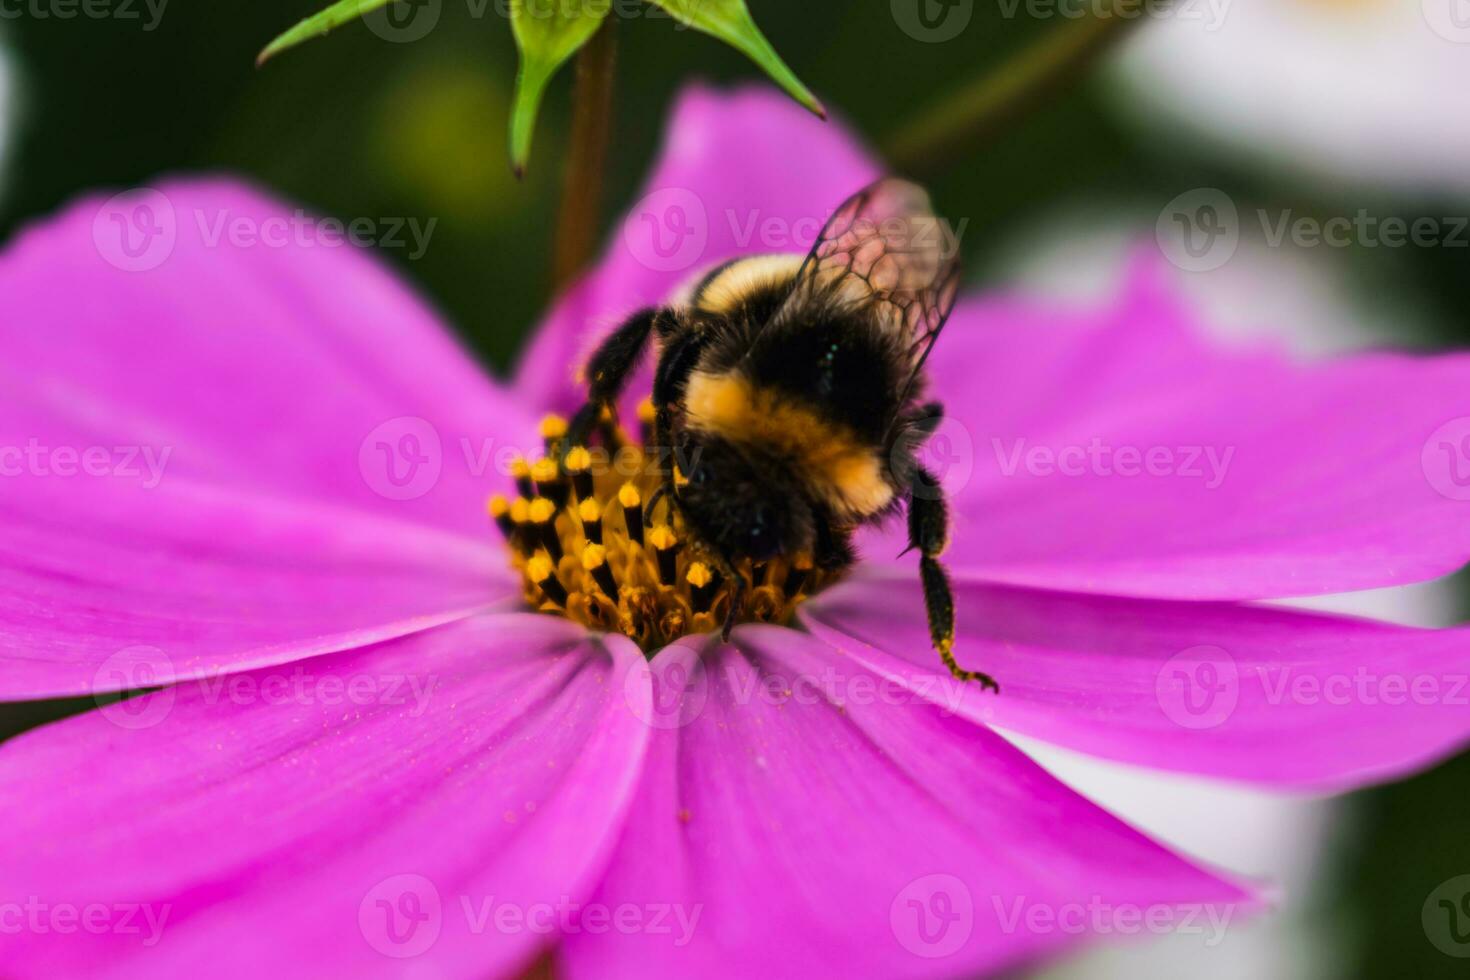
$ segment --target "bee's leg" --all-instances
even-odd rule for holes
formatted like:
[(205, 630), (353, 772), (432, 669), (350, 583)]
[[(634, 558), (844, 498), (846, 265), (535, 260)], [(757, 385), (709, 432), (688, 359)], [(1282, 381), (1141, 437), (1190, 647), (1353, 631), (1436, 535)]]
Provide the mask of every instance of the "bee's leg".
[[(946, 523), (942, 490), (932, 475), (923, 471), (917, 454), (929, 437), (937, 430), (944, 417), (944, 406), (937, 401), (918, 405), (901, 417), (897, 438), (890, 444), (889, 457), (892, 467), (891, 476), (896, 485), (910, 485), (910, 522), (915, 518), (912, 502), (916, 497), (926, 495), (936, 499), (941, 525)], [(921, 546), (911, 527), (908, 546), (896, 557), (900, 557)], [(922, 486), (917, 493), (912, 491)]]
[(669, 515), (671, 524), (673, 515), (682, 505), (677, 495), (673, 482), (666, 479), (655, 488), (644, 508), (644, 523), (652, 527), (656, 507), (662, 501), (667, 499), (670, 510)]
[(646, 347), (650, 337), (659, 322), (669, 316), (668, 311), (658, 308), (646, 308), (634, 314), (604, 340), (593, 353), (587, 365), (588, 402), (575, 414), (569, 425), (564, 447), (584, 445), (599, 421), (605, 408), (613, 406)]
[(962, 681), (977, 680), (984, 687), (999, 692), (999, 685), (986, 673), (961, 668), (954, 657), (955, 615), (953, 595), (946, 571), (938, 560), (947, 543), (948, 531), (947, 507), (938, 480), (922, 467), (915, 467), (911, 486), (908, 514), (908, 532), (910, 547), (920, 550), (921, 579), (932, 641), (942, 660), (953, 676)]
[(706, 336), (695, 329), (674, 333), (660, 329), (664, 344), (654, 378), (652, 397), (655, 408), (655, 443), (661, 448), (670, 446), (672, 410), (682, 399), (690, 376), (693, 372), (705, 348)]
[(728, 556), (716, 552), (713, 556), (716, 566), (729, 584), (730, 590), (729, 603), (721, 630), (722, 641), (728, 641), (744, 604), (746, 589), (746, 579), (736, 568)]
[(917, 407), (908, 417), (906, 421), (911, 430), (922, 439), (927, 439), (939, 427), (944, 417), (944, 408), (941, 402), (929, 402)]
[(825, 508), (815, 510), (815, 537), (813, 549), (813, 564), (824, 571), (835, 571), (851, 566), (857, 558), (852, 545), (852, 532), (835, 528), (829, 515)]
[(652, 446), (660, 461), (660, 485), (648, 509), (658, 497), (667, 496), (672, 507), (677, 508), (678, 502), (675, 471), (680, 461), (673, 443), (672, 432), (673, 407), (682, 399), (689, 377), (693, 372), (704, 349), (706, 337), (697, 331), (674, 332), (672, 320), (659, 323), (663, 344), (653, 383), (652, 399), (655, 407)]

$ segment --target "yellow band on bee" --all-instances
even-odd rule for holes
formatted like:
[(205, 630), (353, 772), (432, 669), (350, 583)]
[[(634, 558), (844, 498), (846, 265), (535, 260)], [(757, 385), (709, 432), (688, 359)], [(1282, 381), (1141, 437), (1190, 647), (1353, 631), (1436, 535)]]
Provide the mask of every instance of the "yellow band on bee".
[(756, 387), (739, 375), (697, 372), (692, 375), (685, 393), (690, 426), (734, 441), (766, 446), (797, 459), (796, 475), (805, 477), (810, 488), (844, 517), (863, 517), (878, 513), (892, 500), (893, 490), (885, 479), (880, 455), (845, 426), (832, 423), (811, 410), (773, 392)]

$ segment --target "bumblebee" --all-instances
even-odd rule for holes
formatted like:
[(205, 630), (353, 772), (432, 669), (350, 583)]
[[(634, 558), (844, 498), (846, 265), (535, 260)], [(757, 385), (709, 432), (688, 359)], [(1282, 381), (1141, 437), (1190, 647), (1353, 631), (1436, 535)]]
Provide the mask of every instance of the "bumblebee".
[(732, 260), (706, 273), (679, 303), (637, 311), (598, 346), (587, 363), (588, 401), (571, 421), (565, 446), (581, 442), (608, 416), (647, 346), (657, 343), (652, 444), (671, 449), (675, 465), (667, 467), (645, 511), (648, 521), (665, 498), (735, 590), (722, 626), (726, 639), (739, 614), (745, 581), (736, 566), (805, 554), (821, 571), (837, 573), (854, 563), (853, 533), (907, 511), (909, 550), (916, 550), (933, 645), (953, 676), (999, 690), (989, 675), (961, 668), (953, 656), (955, 603), (940, 557), (947, 542), (947, 508), (937, 479), (919, 463), (916, 453), (942, 419), (942, 405), (925, 399), (925, 364), (955, 302), (959, 278), (957, 241), (931, 209), (927, 193), (912, 183), (888, 177), (857, 192), (836, 210), (808, 254), (763, 255)]

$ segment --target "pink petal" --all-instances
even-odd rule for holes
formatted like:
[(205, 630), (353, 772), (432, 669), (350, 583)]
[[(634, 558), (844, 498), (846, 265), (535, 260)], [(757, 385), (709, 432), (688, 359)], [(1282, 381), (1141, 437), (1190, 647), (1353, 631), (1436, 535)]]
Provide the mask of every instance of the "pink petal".
[(1412, 771), (1452, 752), (1470, 737), (1470, 629), (1425, 630), (1249, 605), (1130, 599), (1064, 593), (956, 580), (959, 663), (992, 673), (1002, 687), (999, 696), (951, 679), (930, 647), (917, 579), (869, 572), (807, 603), (801, 617), (811, 631), (866, 666), (969, 718), (1096, 755), (1153, 767), (1284, 786), (1343, 789)]
[[(0, 290), (7, 313), (0, 322), (0, 384), (8, 402), (0, 426), (0, 447), (142, 447), (169, 454), (163, 476), (194, 476), (227, 487), (319, 499), (478, 535), (484, 531), (483, 501), (497, 474), (480, 463), (484, 447), (536, 448), (534, 421), (518, 400), (499, 389), (466, 357), (425, 306), (366, 252), (335, 241), (288, 206), (228, 181), (186, 181), (113, 199), (90, 197), (20, 235), (0, 258)], [(124, 230), (138, 259), (124, 252)], [(161, 232), (145, 239), (135, 225)]]
[[(966, 976), (1002, 967), (1075, 939), (1087, 930), (1086, 904), (1102, 907), (1104, 928), (1119, 909), (1148, 910), (1179, 925), (1177, 903), (1217, 903), (1240, 916), (1251, 901), (1239, 888), (1192, 866), (1072, 793), (998, 736), (945, 712), (859, 667), (812, 639), (782, 627), (749, 627), (737, 632), (738, 644), (707, 652), (702, 664), (692, 644), (669, 647), (655, 661), (655, 730), (636, 802), (605, 880), (563, 949), (572, 977), (659, 977)], [(1046, 915), (1065, 916), (1071, 927), (1038, 925)], [(919, 910), (948, 911), (951, 921), (916, 917)]]
[[(558, 302), (525, 355), (517, 373), (516, 387), (527, 397), (571, 410), (585, 397), (573, 376), (601, 334), (637, 308), (666, 302), (673, 291), (706, 268), (738, 255), (807, 251), (827, 218), (847, 197), (880, 174), (879, 166), (840, 123), (820, 121), (775, 90), (764, 87), (744, 88), (725, 93), (694, 86), (682, 94), (672, 112), (662, 152), (641, 195), (613, 235), (600, 262)], [(648, 392), (652, 375), (647, 369), (629, 385), (639, 399)]]
[(0, 501), (0, 699), (70, 696), (154, 686), (173, 680), (241, 670), (364, 645), (452, 620), (520, 594), (499, 546), (481, 542), (416, 523), (386, 519), (351, 507), (221, 489), (186, 476), (170, 476), (152, 490), (120, 480), (59, 480), (57, 496), (44, 480), (18, 480)]
[[(610, 851), (633, 793), (646, 742), (647, 686), (630, 668), (643, 658), (621, 637), (597, 646), (566, 621), (528, 615), (483, 618), (290, 668), (184, 684), (29, 733), (0, 749), (0, 793), (10, 804), (0, 854), (0, 892), (44, 904), (42, 927), (0, 931), (0, 956), (8, 976), (195, 975), (203, 962), (211, 975), (248, 977), (403, 976), (483, 977), (510, 973), (549, 941), (549, 933), (497, 927), (496, 910), (585, 899)], [(166, 919), (155, 933), (141, 914), (128, 919), (140, 932), (56, 927), (55, 910), (101, 908), (96, 920), (119, 923), (125, 909), (140, 907)]]
[[(499, 483), (496, 454), (536, 444), (533, 419), (466, 359), (426, 309), (364, 253), (321, 237), (284, 206), (226, 182), (183, 182), (111, 202), (90, 198), (20, 235), (0, 259), (3, 412), (0, 416), (0, 552), (6, 556), (0, 612), (0, 699), (80, 694), (272, 663), (381, 640), (455, 618), (513, 592), (483, 500)], [(164, 231), (136, 259), (124, 251), (114, 217)]]
[[(965, 304), (947, 328), (934, 363), (936, 390), (954, 418), (931, 453), (957, 500), (952, 565), (996, 581), (1061, 589), (1190, 599), (1283, 597), (1348, 591), (1429, 579), (1458, 569), (1470, 554), (1470, 490), (1455, 479), (1470, 480), (1470, 356), (1419, 357), (1376, 353), (1328, 362), (1298, 363), (1279, 353), (1213, 350), (1194, 332), (1190, 315), (1170, 297), (1159, 258), (1140, 261), (1127, 292), (1114, 309), (1087, 315), (1007, 300)], [(1111, 454), (1127, 447), (1126, 472), (1120, 472)]]

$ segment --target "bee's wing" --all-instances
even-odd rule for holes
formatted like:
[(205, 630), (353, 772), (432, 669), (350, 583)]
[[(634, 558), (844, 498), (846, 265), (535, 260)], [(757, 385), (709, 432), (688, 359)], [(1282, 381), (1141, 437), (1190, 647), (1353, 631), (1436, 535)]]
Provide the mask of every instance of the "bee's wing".
[(869, 306), (907, 342), (916, 374), (954, 305), (959, 281), (957, 241), (947, 225), (934, 215), (926, 191), (911, 182), (887, 177), (873, 183), (844, 202), (827, 223), (796, 277), (788, 303), (803, 303), (816, 299)]

